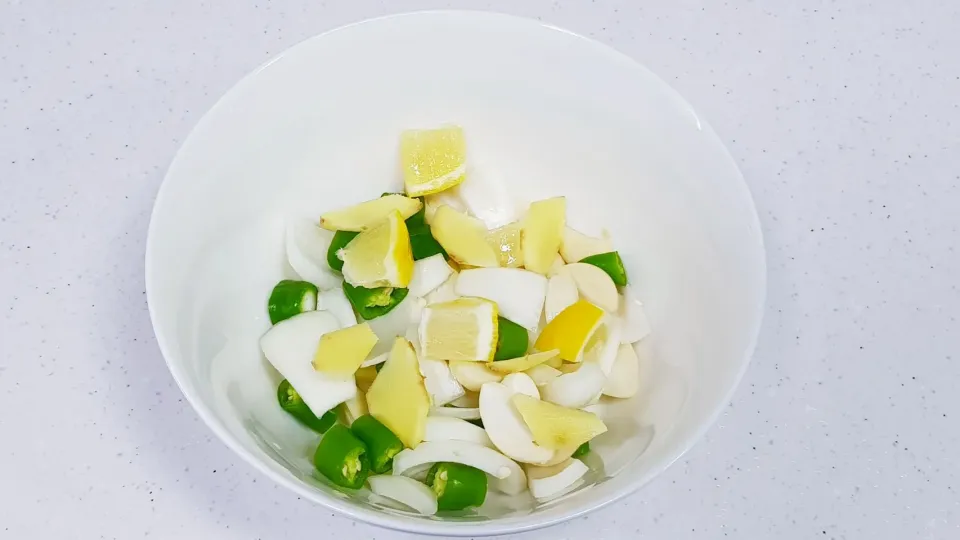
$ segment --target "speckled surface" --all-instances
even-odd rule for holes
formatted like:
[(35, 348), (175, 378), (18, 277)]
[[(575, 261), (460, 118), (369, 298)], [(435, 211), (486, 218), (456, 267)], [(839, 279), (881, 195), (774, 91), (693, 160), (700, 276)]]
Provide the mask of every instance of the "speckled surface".
[(586, 2), (266, 1), (66, 2), (6, 0), (0, 9), (0, 432), (0, 538), (225, 538), (412, 538), (356, 523), (303, 501), (252, 470), (216, 440), (182, 399), (156, 348), (145, 304), (142, 258), (150, 208), (165, 169), (195, 121), (243, 74), (305, 37), (354, 20), (417, 8), (468, 7), (530, 15), (599, 39), (639, 59), (683, 93), (712, 123), (738, 160), (757, 201), (769, 254), (769, 305), (755, 360), (729, 407), (703, 442), (645, 490), (585, 518), (514, 539), (619, 538), (960, 539), (960, 291), (960, 235), (960, 5), (949, 0), (764, 1)]

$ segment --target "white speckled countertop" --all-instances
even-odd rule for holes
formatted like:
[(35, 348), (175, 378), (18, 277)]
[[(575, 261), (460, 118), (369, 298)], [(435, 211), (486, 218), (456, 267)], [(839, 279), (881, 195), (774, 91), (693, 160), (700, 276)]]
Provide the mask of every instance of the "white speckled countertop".
[(358, 524), (299, 499), (246, 466), (212, 435), (183, 400), (156, 348), (145, 304), (142, 257), (150, 208), (167, 165), (194, 123), (241, 75), (307, 36), (359, 19), (408, 9), (453, 7), (498, 10), (535, 17), (596, 38), (637, 58), (679, 90), (711, 121), (740, 164), (757, 202), (769, 255), (769, 306), (755, 359), (726, 413), (701, 443), (647, 489), (590, 516), (514, 539), (635, 538), (694, 540), (725, 538), (830, 539), (960, 539), (960, 235), (960, 4), (949, 0), (818, 0), (630, 2), (550, 1), (441, 2), (437, 1), (107, 1), (68, 2), (4, 0), (0, 8), (0, 432), (0, 539), (195, 538), (219, 539), (334, 538), (402, 539), (411, 536)]

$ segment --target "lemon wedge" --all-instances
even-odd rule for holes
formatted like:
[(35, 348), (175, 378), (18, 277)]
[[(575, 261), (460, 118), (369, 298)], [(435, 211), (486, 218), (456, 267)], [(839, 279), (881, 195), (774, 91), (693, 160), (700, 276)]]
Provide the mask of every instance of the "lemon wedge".
[(523, 266), (523, 254), (521, 248), (521, 232), (522, 228), (520, 222), (513, 222), (490, 231), (486, 233), (486, 240), (494, 249), (498, 257), (500, 267), (517, 268)]
[(346, 282), (356, 287), (374, 288), (381, 287), (407, 287), (412, 279), (414, 264), (408, 231), (401, 213), (395, 210), (389, 213), (386, 219), (374, 227), (362, 232), (337, 254), (344, 262), (342, 272)]
[(497, 308), (495, 303), (477, 298), (464, 298), (447, 302), (428, 305), (424, 310), (423, 316), (419, 329), (419, 338), (423, 355), (427, 358), (438, 360), (461, 361), (492, 361), (496, 348), (498, 335)]
[(409, 130), (402, 133), (400, 144), (401, 163), (406, 193), (411, 197), (419, 197), (444, 191), (461, 183), (465, 178), (466, 145), (462, 128), (454, 126), (435, 129), (421, 130)]
[(564, 196), (532, 202), (524, 220), (522, 249), (525, 268), (538, 273), (547, 275), (559, 252), (565, 227), (566, 200)]
[(323, 334), (320, 339), (312, 364), (316, 371), (332, 376), (344, 377), (354, 375), (378, 341), (376, 334), (372, 331), (369, 324), (363, 323)]
[(477, 219), (461, 213), (446, 205), (442, 205), (436, 210), (431, 222), (431, 231), (435, 238), (453, 259), (462, 264), (477, 267), (499, 267), (499, 258), (493, 248), (486, 240), (486, 230), (483, 224)]
[(414, 215), (422, 208), (422, 204), (419, 200), (396, 194), (391, 194), (346, 208), (326, 213), (321, 216), (320, 223), (321, 228), (330, 230), (363, 231), (377, 225), (390, 214), (394, 211), (398, 211), (404, 220)]
[(593, 348), (600, 337), (598, 331), (603, 325), (604, 311), (598, 307), (584, 300), (578, 300), (555, 316), (544, 328), (536, 340), (535, 347), (539, 351), (559, 350), (559, 357), (568, 362), (582, 362), (585, 352)]

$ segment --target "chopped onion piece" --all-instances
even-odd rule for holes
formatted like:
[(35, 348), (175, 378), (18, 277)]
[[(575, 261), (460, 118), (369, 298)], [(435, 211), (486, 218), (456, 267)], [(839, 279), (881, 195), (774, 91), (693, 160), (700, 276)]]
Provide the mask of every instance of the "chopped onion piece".
[(543, 308), (547, 286), (547, 280), (544, 276), (527, 270), (515, 268), (475, 268), (461, 271), (457, 278), (455, 288), (457, 295), (483, 298), (497, 303), (500, 315), (531, 331), (538, 326)]
[(337, 287), (325, 291), (321, 291), (318, 296), (316, 309), (328, 311), (335, 316), (343, 328), (349, 327), (357, 324), (357, 319), (352, 306), (346, 297), (342, 288)]
[(570, 274), (559, 270), (558, 273), (549, 278), (544, 306), (544, 313), (546, 322), (549, 323), (562, 311), (579, 300), (579, 293), (575, 282)]
[(448, 265), (443, 254), (437, 254), (414, 262), (413, 277), (408, 286), (408, 294), (418, 298), (423, 297), (430, 293), (446, 282), (453, 272), (452, 268)]
[(480, 394), (480, 410), (485, 430), (490, 439), (499, 450), (509, 457), (520, 462), (539, 464), (547, 463), (554, 456), (554, 450), (535, 444), (530, 430), (511, 402), (511, 398), (516, 392), (504, 384), (498, 383), (488, 383), (483, 385)]
[(305, 218), (291, 219), (286, 225), (285, 245), (288, 262), (295, 272), (304, 280), (312, 283), (322, 290), (330, 289), (339, 286), (342, 279), (328, 267), (326, 260), (326, 254), (333, 237), (333, 232), (322, 229), (315, 223)]
[(479, 391), (483, 384), (489, 382), (498, 382), (502, 380), (503, 375), (495, 372), (486, 367), (485, 363), (481, 362), (467, 361), (450, 361), (449, 367), (455, 379), (465, 388), (472, 391)]
[(542, 387), (541, 391), (542, 399), (561, 406), (572, 408), (580, 408), (588, 404), (602, 391), (606, 378), (601, 368), (595, 362), (584, 362), (577, 371), (557, 377)]
[(389, 357), (389, 352), (388, 352), (375, 356), (364, 361), (361, 365), (361, 367), (366, 367), (373, 366), (384, 363)]
[(549, 467), (527, 467), (528, 485), (532, 495), (539, 501), (555, 497), (564, 493), (584, 476), (589, 469), (580, 459), (570, 459), (557, 465)]
[(465, 420), (477, 420), (482, 419), (479, 408), (440, 407), (439, 407), (431, 409), (430, 414), (436, 416), (442, 416), (462, 419)]
[(514, 494), (521, 492), (526, 487), (526, 476), (521, 468), (512, 460), (492, 449), (473, 443), (452, 440), (423, 442), (414, 449), (405, 449), (395, 456), (393, 464), (393, 475), (399, 475), (423, 464), (441, 462), (453, 462), (471, 466), (481, 470), (495, 478), (494, 486), (505, 493)]
[(426, 423), (424, 441), (434, 441), (455, 440), (471, 442), (490, 448), (495, 448), (485, 429), (459, 418), (442, 416), (428, 416)]
[(541, 364), (530, 369), (525, 372), (538, 386), (545, 385), (562, 374), (563, 373), (559, 370), (544, 364)]
[(368, 477), (368, 481), (371, 491), (376, 494), (401, 503), (424, 515), (434, 515), (437, 511), (437, 497), (430, 488), (418, 481), (404, 476), (380, 475)]
[(642, 304), (634, 295), (631, 287), (625, 287), (620, 303), (619, 315), (623, 326), (623, 332), (621, 335), (621, 344), (634, 343), (642, 340), (650, 333), (651, 329)]
[(536, 384), (530, 376), (524, 373), (513, 373), (508, 375), (503, 379), (502, 384), (508, 388), (514, 393), (522, 393), (540, 400), (540, 394)]

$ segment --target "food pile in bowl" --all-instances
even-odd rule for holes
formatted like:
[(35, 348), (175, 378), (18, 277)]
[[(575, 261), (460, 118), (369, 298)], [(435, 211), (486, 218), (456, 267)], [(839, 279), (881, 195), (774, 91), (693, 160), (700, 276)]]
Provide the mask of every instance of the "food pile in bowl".
[(286, 236), (287, 260), (300, 279), (279, 281), (270, 293), (267, 308), (272, 326), (259, 341), (264, 356), (284, 378), (277, 391), (280, 408), (322, 436), (311, 457), (317, 473), (342, 490), (370, 489), (374, 494), (424, 515), (466, 511), (484, 504), (489, 489), (513, 496), (526, 490), (541, 504), (578, 488), (589, 469), (582, 458), (590, 453), (590, 440), (606, 431), (600, 400), (631, 398), (638, 391), (638, 359), (633, 345), (650, 333), (645, 316), (632, 291), (620, 256), (608, 234), (593, 238), (566, 226), (566, 200), (562, 195), (533, 202), (509, 223), (484, 194), (489, 189), (467, 175), (466, 140), (461, 127), (403, 131), (399, 140), (404, 193), (390, 193), (322, 214), (319, 222), (291, 219)]

